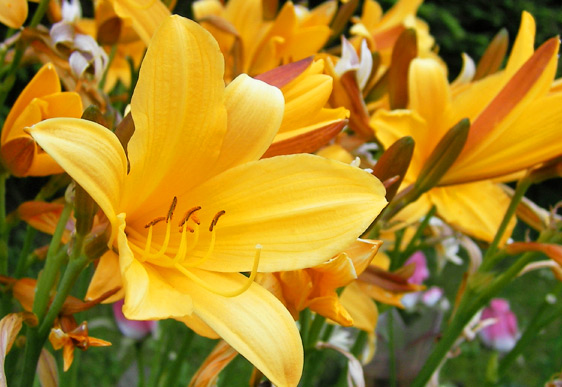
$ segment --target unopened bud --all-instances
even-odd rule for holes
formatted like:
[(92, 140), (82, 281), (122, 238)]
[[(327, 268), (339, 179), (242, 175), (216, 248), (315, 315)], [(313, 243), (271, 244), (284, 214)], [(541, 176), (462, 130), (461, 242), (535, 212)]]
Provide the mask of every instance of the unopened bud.
[(95, 214), (96, 214), (98, 208), (96, 203), (86, 191), (76, 183), (75, 188), (75, 199), (74, 197), (75, 208), (74, 215), (76, 219), (76, 232), (80, 235), (85, 235), (89, 233), (92, 228)]
[(384, 182), (397, 176), (399, 177), (386, 189), (386, 199), (389, 203), (397, 192), (407, 172), (413, 154), (415, 143), (412, 137), (407, 136), (402, 138), (397, 141), (386, 150), (374, 166), (372, 174), (380, 180)]
[(109, 250), (108, 244), (110, 237), (110, 227), (105, 227), (104, 229), (98, 232), (93, 232), (87, 235), (84, 242), (84, 252), (87, 257), (92, 260), (96, 259), (100, 257)]
[(470, 127), (470, 123), (468, 119), (462, 119), (446, 133), (434, 149), (424, 165), (415, 184), (415, 189), (420, 194), (426, 192), (438, 184), (443, 176), (459, 156), (466, 142)]

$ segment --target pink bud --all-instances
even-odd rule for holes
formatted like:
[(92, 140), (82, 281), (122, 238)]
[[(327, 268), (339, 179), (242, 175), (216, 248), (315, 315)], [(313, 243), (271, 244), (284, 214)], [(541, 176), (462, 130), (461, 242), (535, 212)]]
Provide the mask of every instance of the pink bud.
[(429, 271), (427, 267), (427, 263), (425, 255), (420, 251), (418, 251), (411, 256), (406, 262), (405, 265), (411, 264), (415, 264), (415, 269), (414, 273), (408, 280), (409, 284), (410, 283), (421, 285), (429, 276)]
[(479, 332), (480, 337), (486, 345), (501, 352), (508, 352), (514, 347), (519, 336), (516, 317), (511, 310), (507, 300), (498, 298), (491, 300), (490, 305), (482, 311), (481, 317), (481, 321), (489, 319), (496, 319), (495, 323), (484, 328)]
[(121, 300), (113, 303), (113, 310), (116, 321), (119, 329), (124, 336), (132, 338), (136, 340), (141, 340), (146, 336), (150, 334), (156, 329), (157, 321), (140, 321), (130, 320), (125, 317), (122, 312), (122, 307), (125, 301)]

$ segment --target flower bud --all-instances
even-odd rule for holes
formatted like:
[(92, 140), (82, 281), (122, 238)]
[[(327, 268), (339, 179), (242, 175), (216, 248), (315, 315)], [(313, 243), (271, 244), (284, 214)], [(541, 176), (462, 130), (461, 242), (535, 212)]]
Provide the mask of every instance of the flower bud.
[(384, 152), (373, 168), (373, 175), (383, 182), (398, 176), (397, 180), (387, 187), (386, 194), (387, 201), (390, 202), (397, 192), (401, 184), (410, 164), (414, 149), (415, 143), (412, 137), (408, 136), (398, 140)]
[(470, 124), (469, 120), (465, 118), (460, 121), (449, 130), (438, 143), (427, 160), (421, 171), (415, 184), (415, 188), (419, 194), (426, 192), (438, 184), (440, 180), (455, 161), (460, 154), (466, 142), (470, 128)]

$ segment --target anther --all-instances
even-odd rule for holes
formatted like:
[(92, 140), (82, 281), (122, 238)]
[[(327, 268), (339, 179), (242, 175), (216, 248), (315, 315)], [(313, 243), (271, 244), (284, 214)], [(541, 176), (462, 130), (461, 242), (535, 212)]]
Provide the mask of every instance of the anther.
[(167, 215), (166, 220), (167, 223), (172, 219), (173, 213), (176, 207), (177, 203), (177, 197), (174, 196), (173, 200)]
[(160, 217), (156, 218), (145, 225), (144, 228), (148, 228), (155, 225), (160, 222), (166, 220), (166, 218), (164, 217)]
[(216, 214), (215, 215), (210, 225), (209, 230), (211, 232), (212, 232), (214, 227), (215, 227), (220, 217), (225, 214), (225, 210), (221, 210)]
[(201, 210), (201, 206), (197, 206), (188, 210), (185, 215), (181, 222), (179, 224), (180, 229), (190, 218), (193, 215), (193, 219), (195, 223), (200, 224), (197, 217), (196, 217), (194, 213), (197, 211)]

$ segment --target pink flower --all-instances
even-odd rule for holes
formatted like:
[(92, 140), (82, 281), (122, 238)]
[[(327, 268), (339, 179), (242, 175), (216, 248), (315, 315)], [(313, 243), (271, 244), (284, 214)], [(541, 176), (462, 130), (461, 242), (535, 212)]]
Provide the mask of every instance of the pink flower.
[(125, 300), (121, 300), (113, 303), (113, 310), (115, 319), (117, 323), (119, 329), (124, 336), (132, 338), (136, 340), (140, 340), (150, 334), (156, 329), (157, 321), (140, 321), (130, 320), (125, 317), (122, 312), (122, 307)]
[(412, 262), (415, 266), (414, 274), (408, 279), (409, 284), (410, 283), (421, 285), (429, 276), (429, 271), (427, 267), (427, 263), (425, 255), (420, 251), (418, 251), (411, 256), (406, 262), (405, 265), (412, 264)]
[(484, 328), (479, 332), (480, 337), (486, 345), (501, 352), (508, 352), (514, 347), (519, 335), (516, 317), (511, 310), (507, 300), (498, 298), (491, 300), (490, 305), (482, 311), (481, 317), (481, 321), (489, 319), (496, 319), (495, 323)]

